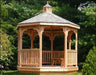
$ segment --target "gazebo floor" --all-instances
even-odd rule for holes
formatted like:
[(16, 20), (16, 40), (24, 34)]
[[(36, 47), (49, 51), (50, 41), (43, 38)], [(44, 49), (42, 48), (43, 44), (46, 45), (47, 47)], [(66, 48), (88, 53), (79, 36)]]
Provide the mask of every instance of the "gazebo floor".
[(51, 74), (62, 73), (66, 73), (77, 72), (78, 69), (79, 68), (74, 66), (65, 68), (60, 66), (43, 66), (41, 67), (18, 67), (19, 72), (23, 73), (27, 73), (40, 74), (45, 73), (43, 74), (48, 74), (53, 73)]

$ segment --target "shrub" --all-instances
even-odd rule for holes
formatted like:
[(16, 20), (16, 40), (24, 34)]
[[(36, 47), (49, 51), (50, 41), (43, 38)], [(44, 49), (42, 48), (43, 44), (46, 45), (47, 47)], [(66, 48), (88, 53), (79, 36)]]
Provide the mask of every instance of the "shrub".
[(3, 51), (2, 53), (3, 53), (0, 59), (0, 69), (4, 70), (2, 69), (6, 70), (9, 69), (10, 59), (11, 61), (10, 56), (7, 52)]
[(4, 68), (4, 70), (10, 69), (8, 68), (12, 65), (10, 64), (14, 62), (12, 62), (13, 58), (12, 56), (13, 54), (12, 50), (13, 48), (10, 41), (9, 42), (9, 38), (7, 34), (5, 33), (0, 29), (0, 39), (1, 37), (0, 42), (0, 70), (1, 72)]
[(92, 47), (94, 48), (90, 50), (88, 54), (85, 62), (83, 66), (82, 73), (82, 75), (96, 75), (96, 47)]

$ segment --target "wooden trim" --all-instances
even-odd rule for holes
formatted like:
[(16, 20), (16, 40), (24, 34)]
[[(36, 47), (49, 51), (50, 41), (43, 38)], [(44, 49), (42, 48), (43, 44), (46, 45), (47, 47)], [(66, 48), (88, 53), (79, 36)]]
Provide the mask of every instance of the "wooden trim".
[(60, 26), (65, 26), (72, 27), (78, 29), (80, 29), (80, 26), (70, 24), (58, 23), (40, 23), (40, 25), (47, 25)]
[(26, 27), (27, 25), (27, 27), (32, 26), (36, 26), (37, 24), (37, 26), (41, 24), (39, 23), (23, 23), (25, 24), (21, 23), (23, 24), (18, 24), (16, 28), (18, 31), (18, 28), (22, 27)]
[(67, 49), (67, 52), (76, 52), (77, 54), (77, 51), (75, 50), (71, 50)]
[(70, 24), (58, 23), (45, 23), (47, 22), (43, 23), (45, 22), (39, 23), (41, 22), (38, 22), (34, 23), (26, 23), (18, 24), (16, 28), (17, 29), (20, 27), (32, 26), (36, 26), (40, 25), (38, 26), (42, 25), (46, 26), (44, 25), (50, 26), (48, 25), (59, 26), (63, 26), (70, 27), (78, 29), (80, 29), (80, 26)]

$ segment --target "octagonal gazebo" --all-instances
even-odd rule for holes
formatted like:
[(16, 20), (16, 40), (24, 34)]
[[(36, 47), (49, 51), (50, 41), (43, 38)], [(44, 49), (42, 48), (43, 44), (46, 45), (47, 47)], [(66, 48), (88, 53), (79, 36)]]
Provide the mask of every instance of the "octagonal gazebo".
[[(21, 72), (26, 73), (24, 72), (29, 73), (29, 72), (32, 73), (60, 73), (73, 72), (78, 70), (77, 61), (77, 30), (80, 29), (80, 26), (67, 20), (60, 17), (52, 13), (52, 7), (47, 3), (43, 8), (43, 13), (40, 14), (36, 16), (19, 23), (17, 26), (18, 32), (18, 70)], [(53, 48), (53, 41), (56, 36), (58, 36), (59, 35), (64, 35), (64, 50), (62, 51), (54, 51)], [(28, 34), (30, 36), (31, 42), (31, 49), (22, 49), (22, 38), (24, 33)], [(49, 51), (45, 50), (47, 51), (42, 50), (42, 35), (48, 36), (50, 38), (51, 44), (51, 50)], [(39, 36), (39, 47), (38, 49), (34, 49), (33, 44), (34, 44), (33, 42), (36, 36)], [(71, 49), (71, 37), (74, 32), (75, 36), (75, 50)], [(45, 64), (47, 65), (44, 65)]]

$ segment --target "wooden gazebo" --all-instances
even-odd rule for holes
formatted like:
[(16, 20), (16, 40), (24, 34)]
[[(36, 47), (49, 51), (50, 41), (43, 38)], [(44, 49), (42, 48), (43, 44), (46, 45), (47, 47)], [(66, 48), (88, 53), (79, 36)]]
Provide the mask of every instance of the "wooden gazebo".
[[(60, 17), (52, 13), (52, 7), (47, 3), (43, 8), (43, 13), (40, 14), (36, 16), (19, 23), (17, 26), (18, 32), (18, 70), (21, 72), (26, 73), (24, 72), (31, 73), (60, 73), (73, 72), (78, 70), (77, 59), (77, 41), (77, 30), (80, 29), (80, 26), (67, 20)], [(64, 35), (64, 50), (62, 51), (54, 51), (53, 48), (53, 41), (56, 36), (58, 36), (59, 35)], [(28, 34), (30, 36), (31, 42), (31, 49), (22, 49), (22, 38), (24, 33)], [(51, 44), (51, 49), (50, 51), (44, 50), (42, 50), (42, 35), (48, 36), (50, 38)], [(33, 44), (34, 44), (33, 41), (37, 35), (38, 37), (39, 35), (39, 47), (38, 49), (34, 49)], [(75, 50), (71, 49), (71, 37), (74, 32), (75, 36)], [(45, 64), (47, 65), (44, 65)]]

